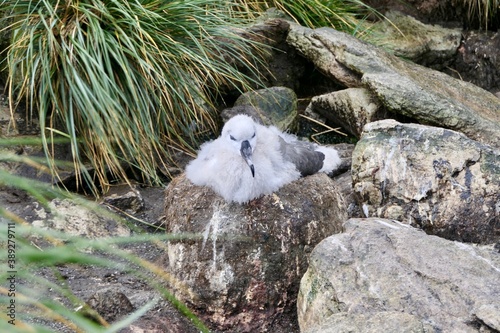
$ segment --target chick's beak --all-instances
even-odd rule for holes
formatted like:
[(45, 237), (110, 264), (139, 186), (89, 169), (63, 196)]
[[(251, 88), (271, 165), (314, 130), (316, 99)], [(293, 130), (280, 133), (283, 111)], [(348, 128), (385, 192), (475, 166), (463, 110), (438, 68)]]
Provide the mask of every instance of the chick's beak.
[(255, 177), (255, 169), (252, 160), (252, 148), (248, 140), (246, 140), (241, 143), (241, 147), (240, 151), (241, 155), (249, 166), (252, 173), (252, 176)]

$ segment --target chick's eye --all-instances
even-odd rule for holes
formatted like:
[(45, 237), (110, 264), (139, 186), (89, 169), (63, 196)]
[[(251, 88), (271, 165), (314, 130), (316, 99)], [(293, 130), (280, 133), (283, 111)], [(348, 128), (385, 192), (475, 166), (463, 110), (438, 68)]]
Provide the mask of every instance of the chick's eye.
[(230, 139), (234, 141), (236, 141), (236, 139), (231, 135), (230, 134)]
[(256, 135), (256, 134), (255, 132), (252, 137), (253, 139)]

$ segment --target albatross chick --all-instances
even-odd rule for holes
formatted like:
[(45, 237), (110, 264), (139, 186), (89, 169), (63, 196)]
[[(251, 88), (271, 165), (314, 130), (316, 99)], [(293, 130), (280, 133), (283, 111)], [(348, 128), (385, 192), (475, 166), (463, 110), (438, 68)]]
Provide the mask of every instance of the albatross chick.
[(295, 136), (281, 132), (274, 126), (266, 127), (255, 122), (248, 115), (237, 115), (230, 119), (224, 126), (220, 137), (202, 145), (196, 159), (190, 162), (186, 168), (186, 176), (194, 185), (207, 186), (223, 197), (226, 201), (244, 203), (263, 195), (272, 193), (281, 187), (301, 177), (313, 174), (317, 172), (331, 172), (339, 166), (341, 161), (335, 149), (297, 140)]

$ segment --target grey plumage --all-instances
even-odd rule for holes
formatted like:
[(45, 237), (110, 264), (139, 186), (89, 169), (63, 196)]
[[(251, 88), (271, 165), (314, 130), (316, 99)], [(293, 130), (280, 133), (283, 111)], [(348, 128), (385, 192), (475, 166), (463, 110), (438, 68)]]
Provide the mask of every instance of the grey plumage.
[(229, 120), (223, 128), (221, 136), (215, 140), (202, 145), (197, 158), (186, 167), (186, 175), (189, 180), (197, 185), (210, 187), (228, 201), (243, 203), (266, 194), (274, 192), (282, 186), (299, 178), (319, 171), (330, 172), (339, 166), (340, 162), (337, 151), (333, 148), (320, 146), (307, 142), (297, 140), (294, 136), (281, 132), (274, 126), (266, 127), (256, 123), (249, 117), (245, 115), (237, 115)]
[(303, 177), (306, 176), (311, 175), (317, 172), (323, 167), (323, 163), (325, 156), (322, 152), (316, 151), (314, 145), (310, 143), (302, 141), (294, 141), (293, 144), (286, 142), (282, 137), (278, 137), (280, 141), (280, 152), (283, 156), (285, 160), (292, 162)]

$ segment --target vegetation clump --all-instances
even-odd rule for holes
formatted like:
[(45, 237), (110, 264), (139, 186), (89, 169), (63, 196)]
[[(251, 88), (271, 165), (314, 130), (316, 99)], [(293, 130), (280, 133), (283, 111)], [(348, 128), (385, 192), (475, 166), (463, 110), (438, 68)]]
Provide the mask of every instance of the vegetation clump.
[(92, 181), (90, 174), (84, 166), (89, 160), (102, 186), (108, 184), (109, 173), (115, 177), (127, 179), (123, 165), (134, 165), (149, 181), (156, 182), (156, 170), (168, 161), (168, 157), (174, 149), (191, 150), (195, 132), (215, 128), (210, 103), (221, 86), (246, 89), (251, 79), (236, 67), (244, 68), (251, 73), (259, 59), (250, 43), (239, 36), (236, 29), (241, 26), (241, 19), (236, 22), (229, 14), (225, 1), (192, 0), (188, 1), (137, 0), (133, 1), (98, 0), (26, 1), (19, 0), (6, 3), (11, 15), (12, 44), (8, 52), (8, 66), (10, 81), (10, 97), (17, 96), (17, 102), (27, 99), (31, 118), (39, 120), (45, 150), (50, 158), (55, 153), (48, 140), (58, 136), (69, 137), (76, 171)]

